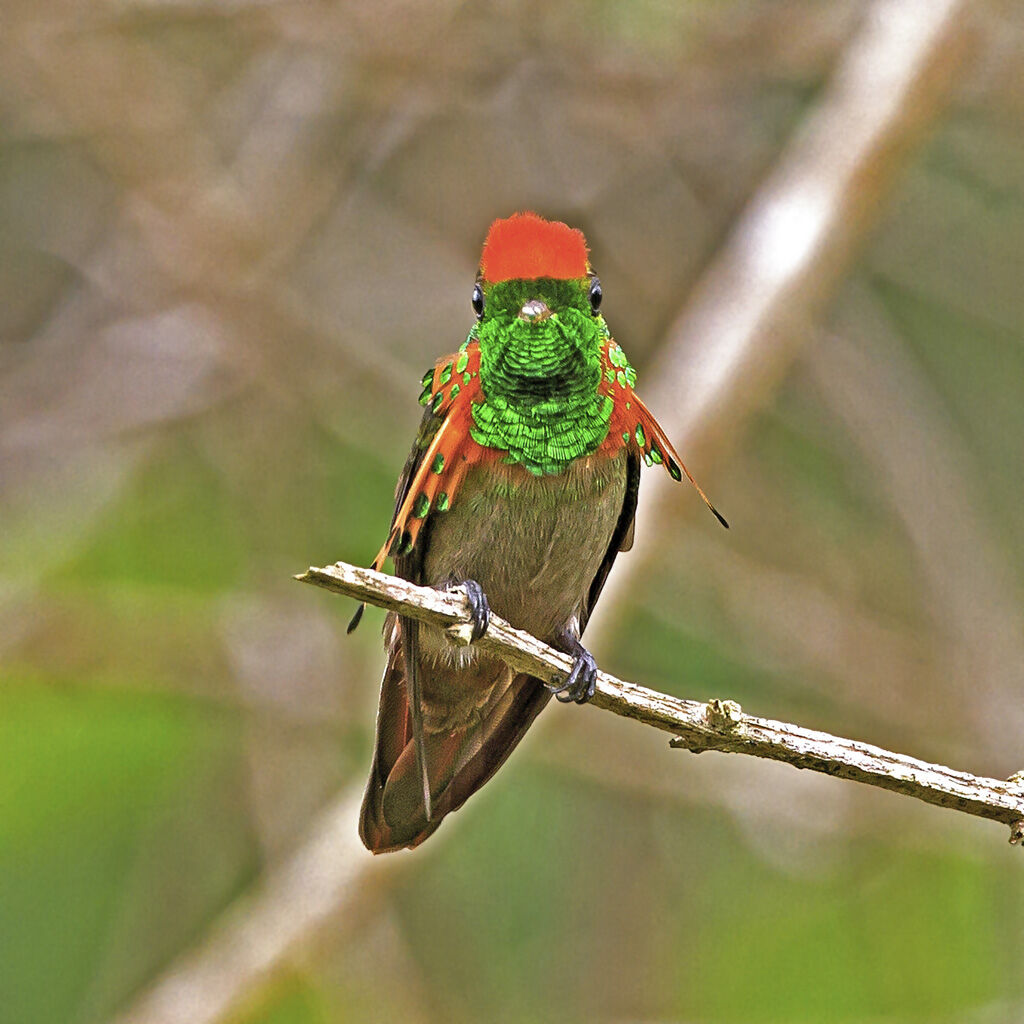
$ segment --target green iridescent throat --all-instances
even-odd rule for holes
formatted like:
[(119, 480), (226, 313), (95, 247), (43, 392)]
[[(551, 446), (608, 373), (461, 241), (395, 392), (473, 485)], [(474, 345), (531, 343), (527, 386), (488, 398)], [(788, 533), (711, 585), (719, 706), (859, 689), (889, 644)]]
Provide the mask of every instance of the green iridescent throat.
[[(478, 338), (481, 353), (480, 378), (485, 401), (473, 404), (472, 438), (483, 446), (508, 452), (507, 462), (518, 463), (536, 475), (559, 474), (573, 461), (596, 450), (607, 436), (614, 401), (598, 392), (602, 376), (601, 347), (609, 334), (602, 318), (592, 313), (589, 302), (589, 279), (561, 280), (513, 280), (485, 286), (485, 313), (470, 337)], [(520, 311), (527, 302), (538, 299), (546, 303), (552, 315), (534, 324), (520, 317)]]

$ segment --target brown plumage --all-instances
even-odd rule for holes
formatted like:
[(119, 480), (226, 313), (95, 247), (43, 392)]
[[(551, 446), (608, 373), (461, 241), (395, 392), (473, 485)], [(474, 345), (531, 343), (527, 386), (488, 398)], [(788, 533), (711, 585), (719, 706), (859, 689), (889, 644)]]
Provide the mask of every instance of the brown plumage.
[[(581, 633), (616, 553), (630, 542), (639, 471), (639, 459), (623, 450), (617, 458), (583, 458), (559, 476), (537, 477), (518, 466), (477, 467), (466, 476), (458, 502), (449, 513), (430, 522), (425, 557), (414, 554), (396, 559), (397, 574), (420, 584), (442, 586), (473, 578), (480, 583), (494, 612), (559, 648), (565, 628)], [(374, 757), (361, 816), (360, 835), (374, 853), (418, 845), (498, 769), (551, 696), (538, 679), (513, 672), (500, 661), (482, 656), (472, 647), (453, 647), (439, 630), (390, 615), (384, 631), (390, 652), (382, 684)], [(425, 754), (432, 806), (428, 822), (416, 762), (405, 658), (418, 658)]]

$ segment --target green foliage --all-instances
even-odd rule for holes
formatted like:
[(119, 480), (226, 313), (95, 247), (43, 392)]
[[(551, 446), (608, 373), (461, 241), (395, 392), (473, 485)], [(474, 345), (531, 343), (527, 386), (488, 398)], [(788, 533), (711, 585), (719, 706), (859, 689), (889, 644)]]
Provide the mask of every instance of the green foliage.
[(161, 457), (144, 466), (131, 483), (127, 493), (110, 510), (91, 541), (62, 573), (66, 578), (111, 583), (178, 587), (209, 592), (239, 583), (245, 562), (246, 545), (222, 477), (186, 437), (164, 449)]
[[(841, 1022), (899, 1015), (922, 1021), (952, 1020), (971, 1006), (991, 1000), (1000, 988), (998, 938), (988, 914), (992, 892), (986, 865), (950, 853), (942, 855), (888, 850), (882, 863), (869, 845), (857, 847), (840, 870), (819, 880), (774, 872), (747, 858), (726, 855), (705, 877), (707, 888), (702, 927), (690, 969), (702, 980), (698, 990), (680, 986), (678, 998), (692, 1003), (696, 1012), (706, 1020), (764, 1022), (778, 1021)], [(734, 887), (737, 868), (743, 871), (743, 887)]]
[[(210, 798), (240, 737), (233, 721), (183, 699), (85, 687), (82, 680), (42, 680), (22, 675), (7, 675), (0, 690), (0, 943), (1, 1020), (19, 1024), (75, 1023), (102, 1019), (124, 995), (124, 984), (138, 984), (162, 959), (206, 921), (254, 870), (245, 822), (217, 809), (221, 840), (199, 852), (188, 844), (210, 813)], [(192, 861), (202, 872), (185, 878), (153, 873), (153, 867), (176, 863), (179, 871)], [(150, 935), (140, 947), (131, 934), (141, 924), (160, 926), (162, 936)], [(151, 862), (155, 837), (160, 836), (161, 856)], [(237, 840), (225, 844), (234, 827)]]
[(244, 1012), (231, 1020), (229, 1024), (334, 1024), (338, 1019), (335, 1009), (327, 999), (323, 992), (308, 979), (295, 976), (286, 976), (261, 995), (258, 1005), (249, 1012)]
[(956, 425), (970, 452), (973, 476), (962, 483), (970, 491), (980, 484), (982, 503), (990, 513), (994, 530), (1005, 539), (1005, 547), (1018, 579), (1024, 583), (1024, 477), (1007, 469), (1019, 460), (1024, 429), (1024, 403), (1021, 399), (1021, 383), (1024, 379), (1024, 332), (1011, 330), (987, 318), (951, 306), (945, 302), (881, 278), (875, 282), (876, 291), (943, 402), (945, 412)]
[[(419, 868), (396, 896), (413, 957), (442, 999), (445, 1020), (476, 1021), (483, 1005), (493, 1021), (586, 1021), (611, 1011), (628, 1019), (689, 1019), (730, 1024), (789, 1021), (828, 1024), (889, 1017), (922, 1022), (954, 1021), (969, 1007), (996, 1000), (1005, 983), (1001, 928), (991, 914), (993, 898), (1024, 899), (1024, 887), (1011, 860), (998, 869), (984, 860), (862, 841), (850, 843), (839, 861), (809, 860), (809, 870), (782, 870), (765, 862), (746, 844), (720, 812), (704, 812), (637, 793), (612, 796), (561, 771), (540, 770), (514, 757), (442, 854), (425, 851)], [(686, 792), (688, 756), (665, 750), (663, 760)], [(663, 761), (651, 750), (651, 765)]]

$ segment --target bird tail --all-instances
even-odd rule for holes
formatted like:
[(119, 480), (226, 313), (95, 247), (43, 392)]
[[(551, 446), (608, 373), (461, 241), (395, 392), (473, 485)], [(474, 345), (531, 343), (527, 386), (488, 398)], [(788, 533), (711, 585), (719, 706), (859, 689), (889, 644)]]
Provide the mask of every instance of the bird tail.
[[(373, 762), (360, 816), (360, 836), (365, 846), (375, 854), (416, 847), (434, 833), (446, 815), (456, 810), (496, 772), (551, 696), (538, 678), (515, 673), (502, 663), (480, 658), (470, 669), (444, 669), (431, 665), (421, 665), (421, 673), (447, 671), (458, 675), (457, 686), (469, 696), (491, 694), (466, 723), (449, 729), (425, 729), (422, 740), (425, 771), (420, 775), (409, 703), (409, 684), (398, 620), (382, 684)], [(424, 776), (429, 789), (430, 815), (426, 808)]]

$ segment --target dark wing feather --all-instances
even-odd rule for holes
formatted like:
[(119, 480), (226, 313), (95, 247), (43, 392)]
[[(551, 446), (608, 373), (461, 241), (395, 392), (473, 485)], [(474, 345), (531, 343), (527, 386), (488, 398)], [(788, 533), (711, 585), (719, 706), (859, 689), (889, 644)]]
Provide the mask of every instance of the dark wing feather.
[(641, 466), (640, 458), (631, 449), (627, 453), (627, 477), (623, 505), (605, 556), (591, 584), (580, 611), (580, 634), (582, 634), (598, 599), (618, 553), (632, 548)]
[[(426, 452), (444, 420), (443, 416), (438, 415), (428, 406), (422, 418), (416, 439), (397, 482), (395, 494), (395, 504), (388, 531), (389, 536)], [(418, 575), (414, 576), (408, 573), (417, 573), (421, 567), (423, 545), (416, 545), (420, 549), (403, 556), (396, 556), (394, 560), (396, 575), (413, 582), (419, 582)], [(360, 623), (366, 604), (360, 602), (347, 628), (347, 632), (351, 633)], [(381, 568), (375, 561), (374, 568)]]
[[(400, 635), (406, 674), (406, 696), (416, 762), (416, 774), (420, 781), (423, 803), (428, 821), (432, 819), (431, 790), (428, 774), (428, 759), (424, 744), (420, 677), (419, 640), (419, 622), (402, 616), (400, 620)], [(401, 475), (396, 490), (396, 503), (391, 525), (393, 525), (426, 453), (444, 419), (427, 406), (415, 443)], [(429, 543), (429, 520), (422, 535), (411, 551), (394, 558), (396, 576), (422, 585), (424, 553)]]
[[(388, 664), (382, 682), (372, 766), (362, 811), (360, 829), (366, 844), (374, 849), (366, 833), (375, 815), (380, 821), (380, 802), (389, 773), (411, 738), (427, 819), (432, 817), (431, 799), (424, 742), (419, 680), (418, 623), (402, 617), (397, 624), (390, 615), (385, 624), (385, 633), (391, 632), (394, 637), (390, 647)], [(399, 477), (395, 494), (395, 506), (391, 522), (392, 528), (431, 441), (444, 421), (427, 406), (416, 439)], [(428, 537), (423, 536), (410, 553), (396, 555), (393, 560), (396, 575), (415, 583), (422, 583), (423, 556)], [(362, 612), (362, 604), (349, 627), (350, 632), (357, 624)]]

